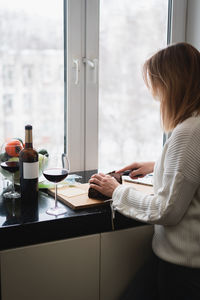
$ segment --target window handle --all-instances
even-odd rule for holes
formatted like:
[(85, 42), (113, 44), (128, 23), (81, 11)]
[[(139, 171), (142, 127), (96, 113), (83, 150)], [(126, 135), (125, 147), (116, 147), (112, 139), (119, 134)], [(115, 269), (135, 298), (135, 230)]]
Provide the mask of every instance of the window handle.
[(79, 60), (77, 59), (73, 59), (73, 61), (75, 72), (75, 85), (78, 85), (79, 81)]
[(99, 60), (95, 59), (92, 60), (84, 57), (82, 60), (82, 62), (86, 64), (92, 69), (94, 73), (93, 78), (94, 83), (97, 83), (97, 79), (98, 73), (97, 74), (98, 70), (98, 61)]
[(95, 67), (95, 65), (93, 60), (88, 59), (84, 57), (83, 60), (82, 58), (83, 63), (88, 64), (88, 66), (90, 66), (93, 70)]

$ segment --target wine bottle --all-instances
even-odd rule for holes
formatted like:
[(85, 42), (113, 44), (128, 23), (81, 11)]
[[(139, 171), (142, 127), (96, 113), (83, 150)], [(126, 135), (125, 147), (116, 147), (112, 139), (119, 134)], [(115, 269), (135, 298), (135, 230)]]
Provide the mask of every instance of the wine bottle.
[(25, 128), (25, 145), (24, 149), (20, 151), (19, 155), (20, 175), (20, 180), (21, 200), (22, 206), (27, 208), (28, 206), (28, 213), (30, 213), (32, 209), (35, 210), (37, 205), (38, 199), (38, 180), (39, 168), (38, 155), (37, 150), (33, 149), (32, 134), (32, 126), (30, 125), (26, 125)]

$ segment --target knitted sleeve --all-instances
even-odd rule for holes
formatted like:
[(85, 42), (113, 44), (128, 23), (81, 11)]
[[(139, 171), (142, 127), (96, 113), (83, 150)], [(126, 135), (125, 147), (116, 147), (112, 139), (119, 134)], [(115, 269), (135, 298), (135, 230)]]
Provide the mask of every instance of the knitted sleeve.
[(113, 193), (113, 205), (116, 210), (129, 217), (152, 224), (173, 225), (178, 224), (186, 212), (200, 183), (200, 151), (197, 150), (200, 144), (200, 129), (196, 129), (191, 133), (191, 129), (186, 127), (187, 128), (178, 128), (173, 134), (170, 139), (167, 150), (164, 153), (163, 162), (162, 183), (159, 187), (154, 195), (146, 195), (130, 186), (118, 186)]

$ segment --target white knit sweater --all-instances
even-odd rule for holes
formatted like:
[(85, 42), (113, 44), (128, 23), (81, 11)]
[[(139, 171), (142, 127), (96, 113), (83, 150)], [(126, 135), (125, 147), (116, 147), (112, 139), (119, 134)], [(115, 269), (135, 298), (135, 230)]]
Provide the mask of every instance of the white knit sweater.
[(136, 191), (133, 187), (121, 185), (117, 187), (113, 193), (113, 205), (116, 210), (129, 217), (152, 224), (156, 224), (153, 239), (153, 250), (157, 256), (169, 262), (192, 267), (200, 267), (200, 117), (190, 117), (175, 128), (171, 136), (165, 144), (160, 159), (156, 162), (154, 170), (154, 195), (146, 195), (139, 191)]

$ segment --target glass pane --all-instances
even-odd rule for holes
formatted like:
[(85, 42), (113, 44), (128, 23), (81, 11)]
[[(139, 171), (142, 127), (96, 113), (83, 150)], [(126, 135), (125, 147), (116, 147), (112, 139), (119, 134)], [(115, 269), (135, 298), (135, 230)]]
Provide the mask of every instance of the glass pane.
[(100, 61), (99, 65), (100, 73), (99, 108), (99, 169), (105, 172), (120, 168), (134, 161), (143, 161), (156, 159), (162, 148), (162, 132), (160, 124), (159, 104), (152, 97), (145, 85), (142, 76), (142, 67), (145, 60), (159, 49), (166, 46), (167, 36), (167, 29), (168, 1), (158, 0), (125, 0), (121, 1), (113, 0), (101, 0), (100, 13)]
[(26, 1), (20, 0), (14, 1), (0, 0), (0, 35), (1, 39), (0, 46), (0, 137), (0, 143), (3, 143), (6, 138), (19, 137), (24, 139), (24, 126), (27, 124), (33, 124), (34, 148), (45, 148), (52, 151), (58, 147), (62, 152), (64, 145), (64, 91), (63, 60), (64, 56), (63, 43), (63, 0), (30, 0)]

